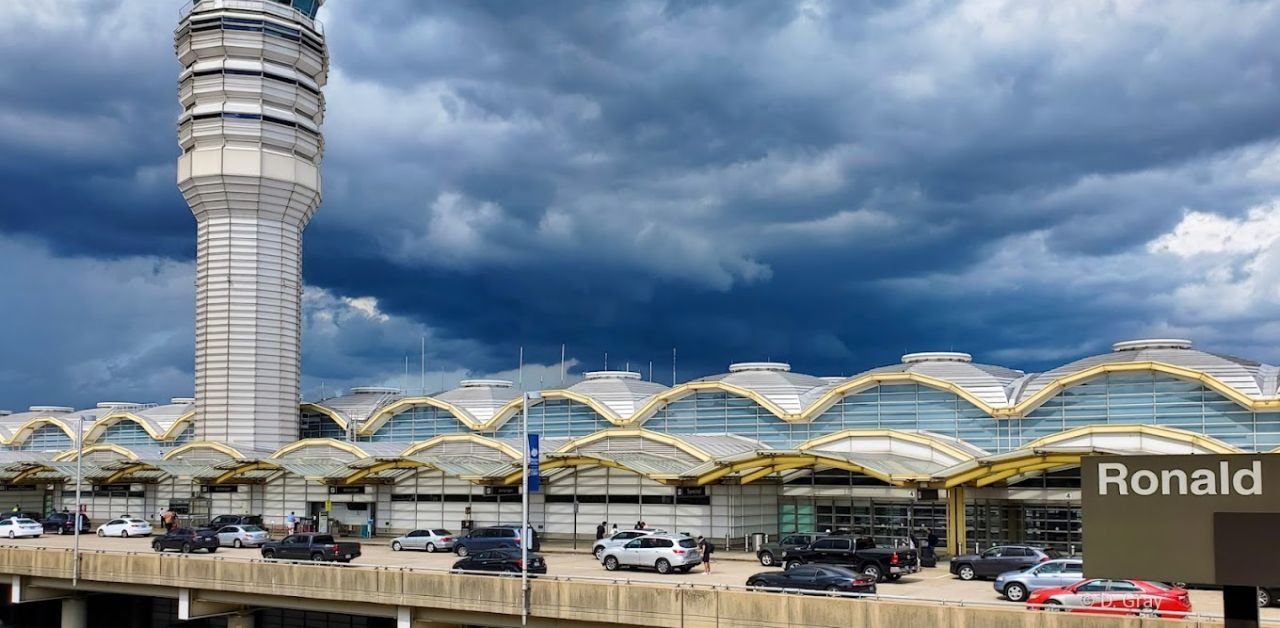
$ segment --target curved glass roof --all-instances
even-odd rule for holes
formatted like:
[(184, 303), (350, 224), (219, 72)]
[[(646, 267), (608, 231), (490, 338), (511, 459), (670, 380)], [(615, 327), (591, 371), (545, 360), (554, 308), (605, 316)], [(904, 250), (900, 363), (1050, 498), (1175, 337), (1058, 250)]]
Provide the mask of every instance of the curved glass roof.
[(643, 380), (640, 373), (628, 371), (597, 371), (583, 373), (583, 380), (571, 386), (567, 390), (593, 399), (611, 410), (619, 417), (631, 417), (650, 397), (670, 389), (664, 385)]
[(718, 381), (756, 393), (773, 403), (783, 410), (790, 413), (798, 413), (808, 406), (824, 392), (831, 387), (831, 383), (819, 377), (792, 372), (789, 364), (778, 362), (744, 362), (729, 365), (729, 372), (700, 379), (694, 381)]

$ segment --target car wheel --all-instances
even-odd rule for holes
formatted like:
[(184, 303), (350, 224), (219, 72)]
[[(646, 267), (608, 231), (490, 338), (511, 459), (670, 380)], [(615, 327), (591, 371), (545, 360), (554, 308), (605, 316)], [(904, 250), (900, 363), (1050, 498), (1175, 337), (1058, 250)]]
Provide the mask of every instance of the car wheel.
[(619, 565), (617, 558), (612, 556), (606, 556), (603, 561), (604, 567), (607, 569), (605, 570), (614, 571), (618, 569)]
[(785, 572), (803, 564), (799, 561), (792, 560), (794, 561), (789, 561), (785, 563), (784, 568)]
[(428, 542), (425, 547), (425, 551), (428, 553), (436, 553), (437, 549), (434, 543)]
[(101, 529), (100, 528), (97, 532), (97, 536), (101, 537), (105, 537), (105, 532)]
[(1258, 607), (1263, 608), (1270, 606), (1272, 602), (1269, 591), (1266, 589), (1260, 587), (1257, 589)]
[(770, 567), (775, 565), (776, 561), (774, 557), (771, 552), (764, 551), (759, 556), (759, 561), (762, 566)]
[(8, 538), (13, 539), (16, 537), (15, 532), (11, 530), (8, 534)]
[(275, 552), (272, 550), (262, 550), (262, 557), (269, 560), (275, 558)]
[(1160, 617), (1160, 614), (1156, 608), (1148, 605), (1141, 607), (1135, 615), (1139, 617), (1150, 618), (1156, 618)]
[(65, 529), (61, 528), (59, 528), (58, 531), (58, 535), (65, 535), (66, 533)]
[(1007, 599), (1012, 602), (1023, 602), (1026, 598), (1027, 592), (1025, 586), (1019, 583), (1015, 582), (1005, 586), (1004, 594)]
[(597, 561), (602, 560), (604, 552), (605, 551), (603, 546), (598, 546), (593, 550), (593, 554)]
[(208, 547), (207, 550), (209, 554), (215, 553), (219, 549), (216, 547)]
[(963, 564), (958, 567), (957, 574), (961, 580), (969, 581), (976, 578), (976, 573), (972, 566), (968, 564)]
[(841, 591), (840, 587), (839, 587), (835, 585), (829, 585), (825, 590), (829, 592), (839, 592)]
[(122, 530), (121, 533), (121, 538), (128, 538), (129, 534), (127, 530)]
[(191, 553), (192, 547), (190, 543), (183, 543), (181, 547), (181, 552), (185, 554)]
[(238, 538), (237, 538), (233, 540), (233, 547), (238, 548), (243, 548), (243, 542)]
[(754, 588), (758, 589), (763, 588), (768, 586), (767, 582), (760, 580), (754, 580), (749, 582), (748, 581), (748, 586)]
[(456, 555), (460, 557), (464, 557), (468, 556), (469, 552), (465, 545), (458, 545), (455, 549)]
[(1065, 610), (1060, 601), (1051, 599), (1044, 602), (1043, 610), (1050, 612), (1064, 612)]
[(324, 556), (321, 552), (316, 552), (311, 554), (310, 558), (313, 561), (319, 562), (324, 560)]
[(402, 550), (402, 544), (398, 541), (394, 541), (391, 545), (391, 549), (398, 552)]
[(877, 582), (880, 582), (883, 578), (882, 568), (877, 564), (873, 563), (867, 563), (860, 571), (865, 575), (872, 578)]
[(668, 574), (671, 570), (671, 566), (670, 562), (665, 559), (658, 559), (655, 564), (655, 568), (659, 574)]
[(153, 550), (156, 552), (163, 552), (163, 549), (159, 543), (153, 543)]

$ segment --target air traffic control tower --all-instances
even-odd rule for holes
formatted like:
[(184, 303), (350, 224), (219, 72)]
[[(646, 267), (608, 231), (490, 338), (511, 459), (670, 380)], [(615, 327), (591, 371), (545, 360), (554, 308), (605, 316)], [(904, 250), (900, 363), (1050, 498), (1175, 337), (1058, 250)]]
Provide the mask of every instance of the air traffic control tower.
[(182, 8), (174, 44), (181, 67), (178, 96), (183, 109), (177, 128), (182, 153), (178, 160), (177, 182), (197, 222), (195, 385), (197, 438), (271, 451), (298, 438), (302, 232), (321, 201), (320, 162), (323, 150), (322, 123), (328, 57), (322, 26), (313, 19), (323, 0), (195, 0)]

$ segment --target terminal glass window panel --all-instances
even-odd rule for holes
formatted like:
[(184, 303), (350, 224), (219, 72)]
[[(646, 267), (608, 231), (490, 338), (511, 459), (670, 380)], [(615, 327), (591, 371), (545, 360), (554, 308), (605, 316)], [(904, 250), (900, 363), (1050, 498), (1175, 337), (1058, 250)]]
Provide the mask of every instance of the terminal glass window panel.
[(120, 445), (125, 447), (144, 446), (150, 446), (156, 444), (155, 440), (142, 426), (131, 420), (120, 420), (106, 428), (100, 435), (96, 442)]
[(340, 426), (328, 415), (317, 412), (301, 412), (299, 431), (301, 438), (323, 438), (346, 439), (346, 431)]
[(845, 396), (812, 422), (811, 433), (817, 435), (848, 429), (879, 429), (922, 430), (953, 438), (960, 438), (984, 449), (995, 450), (999, 427), (996, 420), (975, 406), (951, 392), (912, 383), (908, 384), (885, 384)]
[(64, 451), (72, 448), (72, 438), (59, 427), (46, 424), (33, 431), (16, 447), (20, 450), (31, 451)]
[(193, 423), (188, 422), (178, 435), (172, 441), (162, 442), (161, 447), (175, 447), (183, 445), (195, 439), (195, 427)]
[(363, 442), (400, 441), (416, 441), (425, 440), (439, 435), (470, 431), (449, 411), (432, 406), (424, 405), (414, 405), (388, 419), (373, 435), (360, 437), (356, 440)]
[[(545, 437), (577, 437), (591, 434), (612, 427), (610, 423), (589, 406), (574, 400), (562, 399), (546, 399), (541, 402), (529, 406), (528, 415), (529, 431)], [(493, 435), (498, 438), (521, 438), (521, 418), (517, 415), (507, 420)]]

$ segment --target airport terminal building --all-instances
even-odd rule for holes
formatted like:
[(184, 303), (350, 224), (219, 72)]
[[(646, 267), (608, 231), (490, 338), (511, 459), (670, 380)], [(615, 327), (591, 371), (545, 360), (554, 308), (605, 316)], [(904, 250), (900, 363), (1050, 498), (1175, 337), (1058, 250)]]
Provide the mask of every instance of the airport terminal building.
[[(749, 534), (831, 529), (892, 539), (930, 527), (952, 547), (1023, 541), (1080, 552), (1079, 459), (1091, 453), (1143, 454), (1269, 452), (1280, 448), (1278, 367), (1197, 350), (1186, 340), (1158, 339), (1116, 343), (1111, 353), (1089, 356), (1039, 374), (972, 362), (968, 353), (909, 353), (898, 363), (847, 377), (820, 377), (795, 373), (783, 362), (731, 364), (727, 372), (667, 387), (626, 371), (588, 372), (572, 386), (538, 391), (528, 402), (529, 431), (541, 434), (541, 491), (531, 495), (531, 521), (548, 538), (590, 537), (601, 520), (626, 528), (642, 520), (650, 526), (707, 535), (739, 548)], [(519, 521), (522, 393), (507, 380), (470, 380), (449, 391), (410, 397), (393, 388), (355, 388), (347, 394), (300, 404), (296, 440), (270, 452), (209, 439), (200, 433), (191, 398), (160, 405), (105, 402), (87, 410), (46, 406), (0, 417), (2, 496), (27, 511), (73, 508), (78, 436), (83, 435), (83, 498), (94, 521), (127, 513), (152, 516), (167, 507), (198, 518), (223, 513), (259, 513), (279, 525), (290, 512), (322, 525), (356, 529), (371, 522), (379, 535), (427, 526), (457, 530), (466, 519), (478, 526)]]

